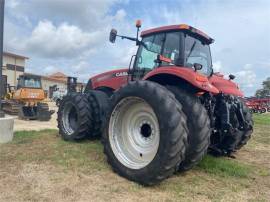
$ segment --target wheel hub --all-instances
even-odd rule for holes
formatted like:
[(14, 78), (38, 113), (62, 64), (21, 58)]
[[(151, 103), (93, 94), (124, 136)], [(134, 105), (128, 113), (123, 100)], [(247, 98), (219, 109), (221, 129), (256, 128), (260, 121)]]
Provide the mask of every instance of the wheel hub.
[(160, 136), (159, 126), (157, 118), (151, 106), (142, 99), (137, 97), (128, 97), (121, 100), (115, 107), (111, 115), (109, 126), (109, 139), (111, 147), (117, 159), (123, 164), (127, 167), (133, 169), (140, 169), (144, 167), (150, 163), (154, 158), (157, 152), (159, 146)]

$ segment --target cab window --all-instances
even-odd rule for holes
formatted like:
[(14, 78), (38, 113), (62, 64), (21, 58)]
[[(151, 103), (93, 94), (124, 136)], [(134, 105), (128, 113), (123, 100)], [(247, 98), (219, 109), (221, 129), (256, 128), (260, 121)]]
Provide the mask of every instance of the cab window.
[(170, 63), (162, 62), (161, 66), (166, 66), (171, 65), (178, 64), (177, 60), (178, 61), (180, 57), (180, 32), (170, 32), (166, 34), (166, 38), (164, 44), (163, 52), (162, 54), (163, 56), (172, 60), (172, 63)]
[(206, 75), (210, 75), (211, 73), (212, 65), (210, 51), (209, 45), (207, 44), (202, 43), (201, 41), (188, 35), (186, 35), (185, 40), (185, 48), (184, 52), (185, 58), (185, 66), (189, 67), (193, 67), (194, 65), (194, 63), (198, 63), (202, 65), (202, 69), (197, 72), (199, 72)]

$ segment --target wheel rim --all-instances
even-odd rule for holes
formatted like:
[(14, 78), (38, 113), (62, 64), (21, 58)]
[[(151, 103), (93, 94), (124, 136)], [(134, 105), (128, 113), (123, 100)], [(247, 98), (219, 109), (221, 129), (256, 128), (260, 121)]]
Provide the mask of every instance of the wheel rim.
[(151, 106), (142, 99), (137, 97), (128, 97), (121, 100), (115, 107), (111, 115), (109, 123), (109, 141), (113, 152), (117, 159), (124, 165), (129, 168), (134, 169), (140, 169), (144, 167), (150, 163), (154, 158), (158, 150), (160, 138), (160, 132), (159, 127), (158, 120)]
[(69, 135), (72, 135), (77, 128), (78, 126), (78, 117), (76, 109), (74, 105), (69, 103), (67, 103), (63, 111), (63, 118), (62, 118), (64, 129), (65, 129), (67, 133), (65, 134)]

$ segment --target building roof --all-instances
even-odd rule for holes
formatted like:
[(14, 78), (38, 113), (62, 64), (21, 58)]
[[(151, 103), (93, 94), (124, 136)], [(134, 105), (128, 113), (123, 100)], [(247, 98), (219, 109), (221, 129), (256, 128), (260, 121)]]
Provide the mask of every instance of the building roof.
[[(64, 74), (60, 72), (55, 73), (51, 75), (47, 76), (34, 74), (25, 72), (24, 75), (29, 75), (40, 76), (42, 79), (55, 82), (67, 84), (67, 76)], [(85, 84), (81, 82), (77, 82), (78, 85), (85, 85)]]
[(34, 74), (25, 72), (25, 73), (23, 74), (28, 75), (40, 76), (42, 79), (51, 81), (63, 83), (67, 83), (67, 80), (65, 80), (62, 78), (59, 79), (59, 78), (48, 76)]
[(49, 75), (49, 77), (56, 77), (67, 78), (67, 77), (64, 73), (60, 72), (56, 72), (56, 73)]
[(4, 51), (3, 54), (3, 55), (17, 58), (24, 59), (29, 59), (29, 57), (24, 56), (12, 53)]

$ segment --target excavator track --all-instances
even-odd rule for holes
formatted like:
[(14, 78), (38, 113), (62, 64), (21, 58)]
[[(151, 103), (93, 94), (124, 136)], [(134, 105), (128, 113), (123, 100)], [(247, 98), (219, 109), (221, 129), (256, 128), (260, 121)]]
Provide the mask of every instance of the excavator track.
[(20, 103), (19, 105), (16, 101), (10, 100), (4, 100), (2, 104), (3, 106), (3, 111), (8, 114), (11, 115), (18, 115), (18, 114), (20, 110)]
[(37, 119), (40, 121), (48, 121), (51, 119), (51, 115), (55, 112), (53, 110), (49, 110), (49, 107), (47, 103), (41, 103), (41, 102), (37, 104)]

